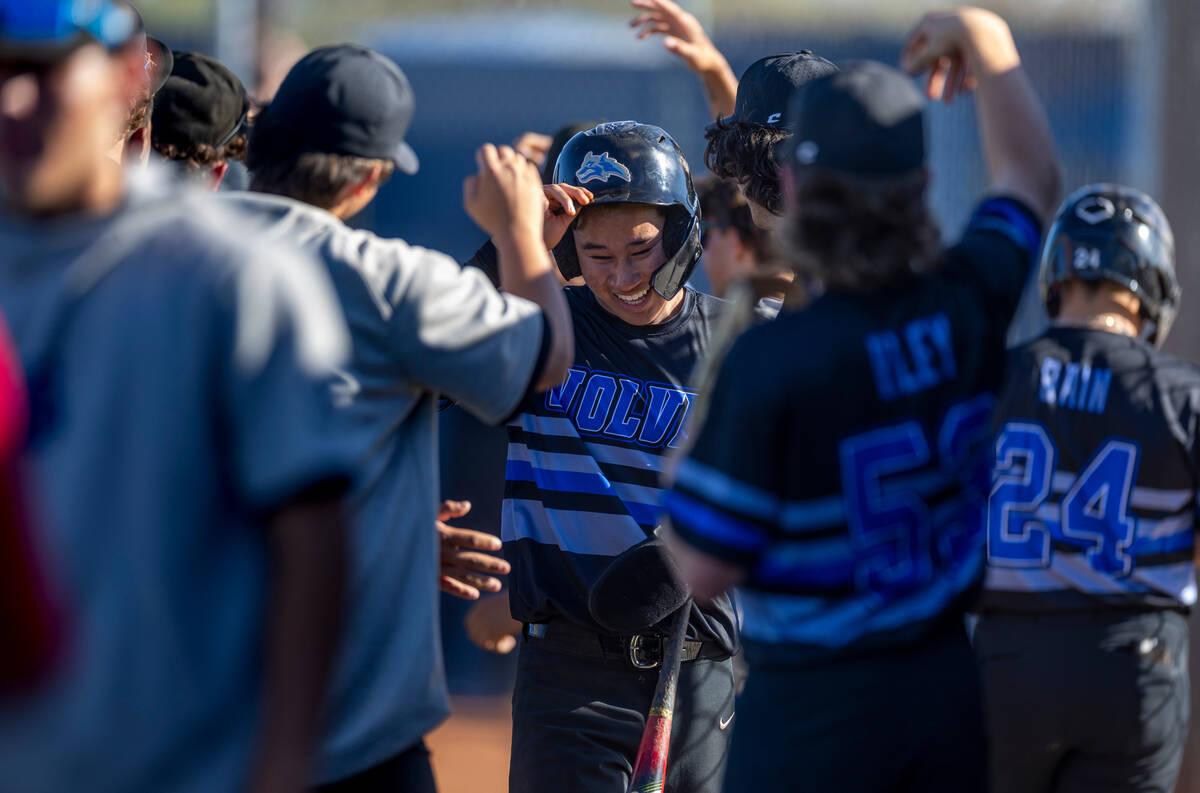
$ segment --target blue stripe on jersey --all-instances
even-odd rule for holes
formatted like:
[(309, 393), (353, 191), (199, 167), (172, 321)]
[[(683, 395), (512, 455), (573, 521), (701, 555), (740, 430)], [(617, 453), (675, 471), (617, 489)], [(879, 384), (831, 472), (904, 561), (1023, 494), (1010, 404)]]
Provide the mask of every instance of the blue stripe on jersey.
[(742, 634), (750, 640), (777, 643), (813, 644), (833, 648), (844, 647), (869, 634), (892, 630), (935, 617), (957, 595), (971, 586), (981, 572), (983, 556), (981, 547), (971, 553), (959, 563), (948, 568), (911, 593), (885, 599), (873, 592), (861, 592), (847, 597), (829, 598), (742, 589), (738, 593), (743, 616)]
[(766, 521), (774, 521), (778, 519), (779, 501), (773, 495), (756, 487), (739, 481), (713, 468), (691, 459), (685, 459), (680, 465), (676, 474), (676, 482), (681, 486), (695, 493), (702, 493), (706, 501), (728, 512)]
[(989, 590), (1011, 592), (1042, 592), (1085, 591), (1093, 594), (1118, 596), (1122, 595), (1156, 593), (1177, 599), (1185, 605), (1194, 605), (1196, 600), (1195, 567), (1191, 560), (1173, 564), (1141, 569), (1135, 567), (1134, 572), (1127, 578), (1119, 581), (1095, 571), (1083, 555), (1061, 555), (1055, 557), (1054, 564), (1048, 569), (1025, 569), (989, 567), (987, 571), (986, 586)]
[(996, 197), (983, 201), (972, 216), (967, 231), (991, 230), (1003, 234), (1032, 258), (1036, 257), (1040, 249), (1041, 237), (1041, 230), (1036, 220), (1020, 208), (1010, 198)]
[(577, 554), (599, 556), (616, 556), (647, 537), (646, 531), (630, 516), (612, 515), (573, 510), (548, 509), (539, 501), (505, 498), (502, 509), (502, 540), (507, 543), (520, 539), (531, 539), (543, 544), (559, 546)]
[(754, 583), (769, 587), (783, 587), (801, 590), (826, 590), (852, 588), (855, 582), (856, 556), (848, 535), (821, 541), (781, 542), (774, 544), (762, 555), (760, 563), (753, 571)]
[(704, 538), (710, 542), (745, 553), (756, 553), (766, 547), (769, 541), (768, 533), (764, 529), (741, 520), (716, 507), (674, 490), (665, 494), (664, 504), (671, 519), (676, 528)]

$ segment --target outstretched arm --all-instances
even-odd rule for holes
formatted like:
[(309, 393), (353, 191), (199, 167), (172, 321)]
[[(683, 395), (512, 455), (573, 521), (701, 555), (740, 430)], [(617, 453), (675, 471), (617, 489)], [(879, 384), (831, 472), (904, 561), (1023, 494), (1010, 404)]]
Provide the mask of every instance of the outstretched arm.
[(663, 35), (663, 47), (679, 57), (701, 80), (710, 108), (715, 117), (730, 116), (734, 111), (738, 81), (726, 59), (715, 46), (696, 17), (670, 0), (631, 0), (631, 5), (642, 12), (629, 23), (631, 27), (640, 28), (636, 37), (643, 39), (653, 35)]
[(975, 90), (980, 138), (990, 176), (991, 191), (1019, 198), (1045, 219), (1054, 212), (1062, 185), (1059, 164), (1045, 111), (1029, 81), (1007, 22), (992, 12), (969, 6), (925, 15), (910, 35), (901, 56), (901, 66), (911, 74), (927, 73), (927, 95), (934, 100), (952, 101), (956, 95)]

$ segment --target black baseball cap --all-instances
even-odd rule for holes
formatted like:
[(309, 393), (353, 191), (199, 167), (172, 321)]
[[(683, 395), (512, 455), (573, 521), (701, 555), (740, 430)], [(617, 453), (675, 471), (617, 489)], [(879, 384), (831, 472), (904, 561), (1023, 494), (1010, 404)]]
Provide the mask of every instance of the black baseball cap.
[(797, 88), (815, 79), (836, 72), (837, 68), (833, 63), (807, 50), (797, 52), (773, 55), (760, 59), (749, 66), (740, 78), (736, 96), (734, 114), (727, 120), (766, 126), (782, 125), (789, 99)]
[(314, 50), (298, 62), (288, 74), (271, 103), (256, 119), (257, 134), (267, 134), (271, 147), (290, 145), (290, 153), (318, 152), (392, 161), (400, 171), (411, 174), (418, 170), (418, 157), (404, 140), (414, 112), (414, 96), (408, 80), (396, 64), (379, 53), (359, 45), (344, 44)]
[(910, 77), (887, 65), (872, 61), (862, 61), (845, 65), (840, 71), (817, 79), (798, 89), (789, 104), (785, 122), (793, 135), (776, 148), (776, 157), (781, 163), (796, 167), (815, 167), (866, 178), (899, 176), (922, 168), (925, 163), (924, 98)]
[(247, 96), (241, 81), (227, 68), (214, 58), (195, 52), (176, 52), (173, 71), (156, 97), (152, 119), (152, 135), (155, 146), (167, 144), (186, 147), (199, 143), (219, 148), (231, 140), (244, 125), (249, 107)]

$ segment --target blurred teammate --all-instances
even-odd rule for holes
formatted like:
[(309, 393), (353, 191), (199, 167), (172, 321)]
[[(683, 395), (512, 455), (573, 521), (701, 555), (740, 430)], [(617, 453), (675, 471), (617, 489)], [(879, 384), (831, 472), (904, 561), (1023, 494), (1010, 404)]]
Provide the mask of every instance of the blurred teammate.
[(790, 285), (792, 273), (770, 232), (755, 225), (748, 203), (734, 182), (710, 177), (697, 180), (696, 186), (702, 213), (702, 242), (704, 251), (701, 263), (714, 296), (725, 300), (736, 283), (754, 279), (770, 282), (762, 284), (762, 291), (777, 304), (781, 302)]
[[(592, 618), (587, 605), (590, 587), (612, 559), (653, 532), (660, 514), (657, 474), (668, 451), (680, 444), (693, 395), (685, 386), (704, 351), (721, 302), (684, 286), (700, 255), (698, 203), (686, 163), (674, 141), (658, 127), (625, 121), (603, 124), (572, 137), (558, 157), (554, 180), (594, 194), (553, 250), (565, 278), (582, 277), (586, 285), (566, 288), (575, 329), (575, 362), (563, 382), (547, 394), (525, 398), (510, 425), (502, 535), (511, 566), (510, 603), (512, 616), (524, 624), (513, 704), (513, 738), (509, 785), (512, 792), (560, 789), (614, 793), (626, 789), (661, 659), (661, 630), (649, 624), (631, 652), (632, 637), (608, 634)], [(692, 609), (667, 786), (680, 793), (718, 790), (734, 707), (730, 657), (736, 641), (733, 612), (727, 597), (704, 609)], [(504, 638), (474, 630), (476, 640), (499, 647)]]
[(202, 180), (210, 190), (217, 190), (229, 169), (230, 162), (244, 159), (247, 139), (246, 126), (250, 103), (241, 81), (219, 61), (199, 53), (181, 52), (175, 54), (172, 72), (155, 98), (152, 119), (152, 144), (155, 151), (164, 158), (178, 163), (188, 173)]
[(133, 54), (139, 54), (142, 58), (143, 83), (130, 99), (126, 121), (110, 150), (110, 155), (116, 162), (143, 166), (147, 164), (151, 149), (151, 124), (154, 98), (165, 83), (173, 69), (173, 52), (159, 40), (148, 35), (140, 13), (127, 0), (114, 0), (116, 5), (132, 15), (135, 20), (135, 33), (124, 46)]
[(790, 135), (782, 120), (790, 98), (795, 90), (812, 80), (833, 73), (837, 67), (825, 59), (806, 50), (798, 52), (768, 56), (751, 64), (743, 74), (737, 88), (737, 100), (732, 115), (720, 118), (706, 129), (705, 165), (718, 177), (735, 181), (747, 199), (755, 224), (767, 230), (777, 225), (782, 209), (782, 198), (774, 149)]
[(1048, 235), (1041, 263), (1041, 288), (1053, 326), (1039, 338), (1014, 351), (996, 412), (995, 467), (988, 513), (986, 591), (975, 640), (985, 687), (994, 789), (998, 793), (1065, 791), (1172, 791), (1178, 773), (1189, 720), (1187, 609), (1195, 603), (1194, 524), (1200, 468), (1196, 415), (1200, 402), (1200, 370), (1156, 350), (1164, 343), (1180, 301), (1171, 228), (1159, 207), (1144, 192), (1102, 183), (1080, 189), (1063, 204)]
[[(345, 440), (360, 460), (365, 474), (354, 496), (354, 559), (349, 624), (337, 670), (318, 780), (328, 791), (433, 790), (433, 779), (423, 738), (448, 712), (438, 624), (438, 541), (435, 522), (463, 516), (471, 505), (446, 503), (438, 513), (436, 425), (439, 395), (445, 395), (481, 419), (493, 424), (509, 419), (523, 399), (562, 381), (571, 360), (572, 334), (567, 308), (543, 241), (544, 199), (537, 170), (511, 148), (486, 146), (478, 154), (479, 173), (464, 186), (465, 208), (498, 245), (501, 295), (477, 269), (465, 270), (445, 255), (348, 227), (344, 222), (367, 206), (393, 170), (415, 173), (418, 158), (403, 140), (413, 114), (413, 93), (399, 68), (381, 55), (362, 47), (347, 45), (314, 50), (291, 70), (272, 101), (257, 117), (247, 153), (254, 191), (226, 197), (239, 213), (267, 227), (266, 234), (292, 240), (325, 262), (352, 329), (352, 357), (334, 385), (333, 399), (350, 424)], [(507, 563), (477, 551), (499, 550), (499, 540), (490, 535), (451, 528), (441, 524), (442, 588), (466, 598), (500, 588), (493, 575), (507, 573)]]
[(924, 102), (908, 77), (879, 63), (859, 63), (805, 85), (790, 106), (792, 136), (780, 151), (788, 234), (798, 264), (825, 289), (807, 308), (751, 328), (737, 341), (720, 368), (705, 423), (666, 497), (677, 561), (699, 598), (713, 597), (738, 584), (749, 673), (725, 782), (727, 790), (779, 789), (823, 791), (984, 791), (985, 747), (976, 669), (962, 621), (983, 571), (982, 495), (986, 474), (982, 451), (1003, 361), (1005, 331), (1038, 250), (1041, 222), (1057, 199), (1058, 175), (1050, 133), (1005, 22), (988, 11), (961, 9), (925, 17), (909, 39), (903, 62), (912, 72), (931, 70), (930, 95), (950, 97), (966, 79), (978, 83), (976, 106), (991, 185), (959, 244), (943, 251), (925, 199)]
[(143, 171), (131, 182), (107, 154), (144, 82), (144, 53), (128, 44), (137, 31), (129, 12), (111, 3), (0, 1), (0, 310), (9, 322), (30, 393), (29, 475), (39, 541), (67, 610), (69, 641), (58, 673), (35, 695), (0, 710), (0, 788), (24, 793), (247, 790), (295, 792), (304, 784), (338, 623), (344, 546), (339, 507), (352, 467), (315, 380), (327, 376), (346, 348), (346, 332), (326, 277), (313, 263), (280, 246), (252, 246), (240, 224)]

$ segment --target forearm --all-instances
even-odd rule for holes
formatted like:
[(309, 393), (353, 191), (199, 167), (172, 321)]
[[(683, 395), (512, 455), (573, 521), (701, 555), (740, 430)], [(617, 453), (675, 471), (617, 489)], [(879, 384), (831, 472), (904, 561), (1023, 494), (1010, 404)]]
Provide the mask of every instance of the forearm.
[(545, 315), (553, 337), (552, 343), (537, 390), (545, 390), (561, 382), (572, 362), (574, 349), (573, 328), (568, 307), (551, 258), (542, 241), (540, 234), (519, 233), (500, 235), (493, 239), (498, 254), (501, 289), (507, 292), (529, 300), (540, 306)]
[(725, 58), (721, 56), (718, 63), (699, 75), (713, 116), (719, 118), (730, 116), (734, 112), (738, 82), (737, 78)]
[(298, 503), (282, 510), (271, 523), (272, 566), (265, 640), (265, 657), (261, 725), (250, 788), (253, 793), (298, 793), (310, 787), (313, 751), (319, 737), (327, 683), (337, 644), (342, 611), (346, 557), (344, 529), (339, 499)]
[(999, 18), (988, 12), (980, 12), (968, 23), (967, 46), (968, 69), (977, 81), (976, 101), (980, 138), (993, 189), (1020, 198), (1043, 217), (1049, 216), (1055, 208), (1061, 187), (1059, 164), (1049, 124), (1044, 109), (1029, 80), (1007, 25)]

